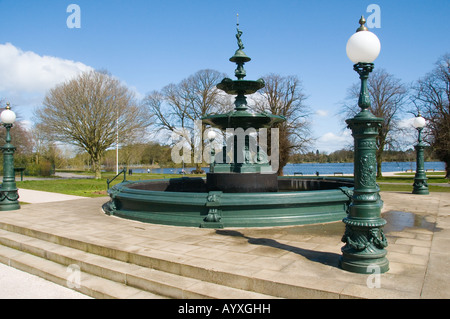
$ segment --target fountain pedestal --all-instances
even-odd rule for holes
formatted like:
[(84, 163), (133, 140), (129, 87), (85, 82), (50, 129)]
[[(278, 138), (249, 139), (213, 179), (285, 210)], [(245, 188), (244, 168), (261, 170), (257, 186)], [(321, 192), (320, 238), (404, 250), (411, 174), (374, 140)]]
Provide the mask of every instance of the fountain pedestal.
[(246, 98), (246, 94), (253, 94), (266, 85), (261, 78), (255, 81), (243, 80), (246, 75), (244, 64), (252, 59), (243, 52), (244, 47), (240, 38), (242, 32), (237, 28), (238, 49), (229, 60), (237, 64), (235, 72), (237, 80), (232, 80), (228, 78), (223, 79), (216, 87), (231, 95), (236, 95), (234, 111), (224, 114), (215, 114), (206, 116), (202, 118), (203, 123), (207, 124), (231, 134), (221, 152), (215, 156), (221, 158), (220, 162), (214, 161), (211, 166), (211, 172), (207, 174), (207, 191), (219, 191), (236, 193), (243, 192), (277, 192), (278, 186), (277, 173), (273, 171), (265, 151), (260, 148), (255, 137), (249, 135), (257, 129), (270, 127), (277, 123), (285, 121), (284, 117), (271, 114), (266, 112), (258, 113), (249, 112)]

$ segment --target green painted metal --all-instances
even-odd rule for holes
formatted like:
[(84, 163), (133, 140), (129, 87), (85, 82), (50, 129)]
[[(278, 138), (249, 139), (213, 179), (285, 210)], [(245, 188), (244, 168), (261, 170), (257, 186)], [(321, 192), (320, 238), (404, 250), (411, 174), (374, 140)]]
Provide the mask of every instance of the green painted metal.
[(269, 127), (276, 123), (285, 121), (284, 117), (271, 114), (266, 112), (260, 113), (249, 112), (245, 94), (253, 94), (265, 86), (264, 79), (259, 79), (255, 81), (251, 80), (242, 80), (246, 75), (244, 64), (252, 59), (243, 52), (244, 47), (241, 38), (242, 32), (237, 26), (237, 32), (236, 36), (238, 44), (238, 49), (235, 53), (229, 60), (237, 64), (237, 68), (235, 74), (238, 80), (233, 80), (225, 77), (216, 87), (231, 95), (236, 95), (235, 102), (235, 107), (234, 111), (224, 114), (216, 114), (208, 115), (202, 118), (203, 122), (224, 130), (228, 128), (242, 128), (245, 130), (249, 128), (256, 128)]
[(284, 117), (266, 113), (253, 113), (249, 111), (245, 95), (254, 93), (265, 86), (263, 79), (254, 81), (244, 80), (246, 75), (244, 64), (251, 60), (243, 51), (244, 47), (241, 38), (242, 32), (237, 28), (238, 49), (230, 60), (238, 65), (235, 72), (237, 80), (225, 78), (216, 86), (228, 94), (236, 95), (234, 111), (226, 114), (211, 114), (202, 118), (203, 123), (224, 130), (232, 129), (232, 134), (226, 144), (232, 146), (233, 156), (224, 145), (221, 153), (210, 155), (222, 160), (212, 162), (206, 179), (196, 178), (183, 178), (134, 182), (125, 181), (107, 190), (112, 199), (102, 207), (106, 214), (152, 223), (180, 226), (211, 228), (238, 227), (256, 227), (298, 225), (329, 222), (342, 220), (347, 215), (352, 194), (353, 180), (334, 178), (278, 177), (273, 171), (264, 148), (250, 135), (250, 130), (270, 127), (276, 123), (286, 121)]
[(423, 128), (418, 128), (418, 144), (415, 145), (416, 155), (416, 171), (414, 179), (413, 189), (412, 193), (422, 195), (428, 195), (429, 191), (427, 181), (426, 173), (424, 169), (424, 150), (427, 145), (423, 142), (421, 136)]
[(1, 185), (0, 192), (0, 211), (7, 211), (20, 209), (18, 198), (19, 198), (18, 191), (15, 180), (14, 165), (14, 153), (16, 149), (11, 143), (11, 139), (10, 130), (14, 124), (2, 124), (6, 129), (6, 144), (2, 147), (3, 157), (3, 181)]
[(105, 213), (116, 216), (151, 223), (179, 226), (210, 228), (243, 227), (257, 227), (297, 225), (338, 221), (347, 215), (353, 184), (352, 179), (318, 177), (314, 178), (300, 177), (279, 177), (279, 192), (245, 193), (226, 193), (219, 191), (206, 191), (206, 179), (184, 177), (184, 178), (127, 182), (117, 184), (108, 190), (111, 200), (103, 206)]
[[(256, 130), (257, 129), (270, 127), (286, 120), (283, 116), (274, 115), (266, 112), (258, 113), (249, 112), (245, 94), (253, 94), (265, 86), (264, 79), (259, 79), (255, 81), (249, 80), (244, 80), (246, 73), (244, 68), (244, 64), (252, 59), (243, 52), (244, 46), (241, 39), (242, 33), (238, 24), (236, 38), (237, 38), (238, 48), (235, 53), (229, 60), (237, 64), (237, 68), (234, 73), (238, 79), (234, 80), (227, 78), (223, 79), (216, 87), (231, 95), (236, 95), (234, 111), (224, 114), (211, 114), (202, 118), (202, 122), (223, 130), (227, 130), (232, 129), (233, 136), (227, 142), (228, 145), (233, 145), (233, 150), (234, 158), (227, 158), (228, 151), (225, 145), (222, 150), (223, 159), (220, 164), (215, 162), (211, 164), (213, 174), (222, 174), (237, 173), (241, 174), (266, 173), (272, 172), (272, 168), (267, 160), (267, 155), (257, 146), (257, 159), (252, 159), (250, 153), (250, 142), (256, 142), (251, 145), (257, 145), (256, 140), (250, 138), (248, 129)], [(242, 143), (238, 143), (242, 137)], [(219, 179), (222, 176), (214, 176)]]
[(381, 216), (382, 201), (379, 194), (379, 187), (376, 182), (376, 138), (383, 119), (375, 117), (369, 110), (370, 104), (370, 99), (367, 88), (367, 79), (374, 66), (370, 63), (359, 63), (354, 65), (354, 70), (360, 75), (361, 83), (361, 90), (358, 104), (361, 110), (355, 117), (346, 121), (354, 138), (354, 190), (348, 216), (343, 219), (346, 229), (342, 240), (346, 245), (341, 249), (343, 254), (340, 261), (341, 267), (346, 270), (358, 273), (373, 273), (376, 266), (381, 274), (389, 270), (389, 263), (386, 257), (386, 252), (387, 241), (382, 229), (386, 222)]

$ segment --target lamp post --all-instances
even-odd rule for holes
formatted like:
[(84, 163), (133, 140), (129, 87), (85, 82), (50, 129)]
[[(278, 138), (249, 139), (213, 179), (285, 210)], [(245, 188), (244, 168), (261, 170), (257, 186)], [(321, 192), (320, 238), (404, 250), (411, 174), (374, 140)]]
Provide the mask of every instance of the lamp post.
[(10, 131), (16, 118), (15, 113), (11, 109), (8, 102), (6, 108), (0, 115), (0, 118), (3, 125), (6, 129), (6, 144), (2, 147), (3, 157), (3, 182), (0, 189), (0, 211), (6, 211), (19, 209), (20, 207), (18, 200), (19, 196), (15, 181), (14, 164), (14, 160), (13, 156), (16, 148), (11, 143), (11, 138)]
[(370, 112), (370, 98), (367, 87), (367, 80), (374, 66), (373, 61), (378, 57), (381, 45), (376, 35), (369, 31), (365, 25), (364, 17), (360, 17), (360, 26), (348, 41), (346, 49), (348, 57), (354, 64), (354, 70), (360, 75), (361, 87), (358, 103), (361, 110), (354, 118), (346, 120), (354, 138), (354, 189), (347, 217), (343, 219), (345, 226), (345, 232), (342, 241), (346, 244), (341, 248), (342, 254), (339, 265), (344, 269), (351, 272), (368, 274), (373, 272), (384, 273), (389, 269), (389, 263), (385, 256), (387, 252), (384, 248), (388, 245), (382, 229), (386, 222), (381, 216), (382, 201), (379, 194), (379, 188), (376, 182), (376, 139), (383, 119), (375, 116)]
[(414, 179), (413, 189), (412, 193), (415, 194), (427, 195), (429, 193), (426, 174), (424, 168), (424, 149), (426, 146), (422, 140), (421, 133), (426, 124), (426, 120), (419, 113), (417, 117), (413, 120), (413, 125), (418, 131), (418, 144), (415, 145), (416, 153), (416, 173)]

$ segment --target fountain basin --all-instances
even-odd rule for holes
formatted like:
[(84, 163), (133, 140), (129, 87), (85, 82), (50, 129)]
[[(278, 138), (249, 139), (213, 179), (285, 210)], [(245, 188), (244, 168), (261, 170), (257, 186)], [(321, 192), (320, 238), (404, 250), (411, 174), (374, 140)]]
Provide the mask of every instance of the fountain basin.
[(310, 177), (278, 177), (278, 192), (228, 193), (220, 191), (208, 191), (205, 178), (182, 178), (139, 181), (126, 181), (114, 186), (108, 190), (111, 200), (103, 205), (103, 209), (106, 214), (149, 223), (182, 226), (213, 228), (242, 227), (266, 227), (320, 223), (338, 221), (346, 217), (348, 208), (353, 190), (353, 180), (342, 178)]

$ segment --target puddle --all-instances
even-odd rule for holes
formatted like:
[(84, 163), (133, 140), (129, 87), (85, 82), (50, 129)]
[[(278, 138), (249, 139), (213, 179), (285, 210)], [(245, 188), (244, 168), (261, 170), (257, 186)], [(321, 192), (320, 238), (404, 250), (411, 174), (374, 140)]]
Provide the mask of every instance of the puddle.
[(397, 211), (390, 211), (382, 214), (382, 218), (384, 218), (387, 222), (383, 229), (385, 233), (396, 231), (400, 231), (404, 229), (413, 227), (425, 229), (433, 231), (435, 227), (435, 222), (429, 222), (426, 220), (426, 216), (419, 215), (407, 212)]
[[(345, 231), (345, 224), (341, 221), (328, 223), (292, 226), (259, 228), (250, 228), (230, 230), (221, 230), (217, 233), (224, 235), (257, 238), (274, 238), (289, 237), (293, 238), (300, 237), (306, 237), (317, 236), (321, 237), (342, 236)], [(401, 211), (390, 211), (383, 213), (381, 217), (387, 221), (387, 223), (383, 228), (384, 232), (387, 233), (397, 231), (401, 231), (406, 228), (417, 228), (426, 229), (432, 231), (438, 231), (435, 228), (435, 222), (430, 222), (426, 220), (427, 216)]]

